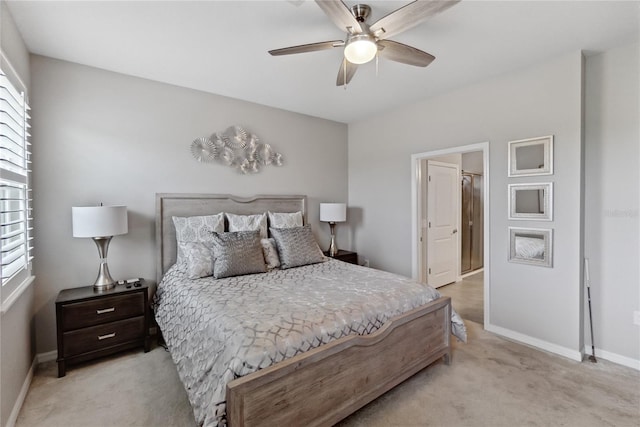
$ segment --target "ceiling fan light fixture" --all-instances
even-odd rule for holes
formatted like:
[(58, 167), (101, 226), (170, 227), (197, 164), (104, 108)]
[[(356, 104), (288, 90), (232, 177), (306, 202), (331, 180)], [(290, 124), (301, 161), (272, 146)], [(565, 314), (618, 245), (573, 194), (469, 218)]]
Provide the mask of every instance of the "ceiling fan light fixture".
[(349, 37), (344, 50), (344, 57), (350, 62), (354, 64), (363, 64), (372, 60), (376, 55), (378, 48), (374, 38), (368, 34), (358, 34)]

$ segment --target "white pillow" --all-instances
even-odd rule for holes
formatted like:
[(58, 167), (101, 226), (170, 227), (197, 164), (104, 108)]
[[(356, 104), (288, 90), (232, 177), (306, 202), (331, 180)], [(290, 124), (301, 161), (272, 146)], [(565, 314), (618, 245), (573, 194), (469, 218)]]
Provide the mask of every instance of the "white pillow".
[(267, 238), (267, 217), (266, 213), (254, 215), (240, 215), (225, 213), (229, 224), (228, 232), (247, 231), (260, 230), (260, 238)]
[(190, 279), (196, 279), (213, 275), (215, 259), (214, 256), (214, 252), (211, 241), (207, 243), (193, 242), (182, 242), (177, 245), (184, 255), (184, 264), (186, 268), (188, 277)]
[(299, 227), (303, 226), (303, 221), (302, 212), (300, 211), (292, 213), (276, 213), (268, 211), (269, 227), (278, 228), (290, 228)]
[(177, 252), (177, 263), (182, 263), (185, 259), (184, 253), (180, 243), (193, 242), (210, 242), (213, 240), (211, 232), (224, 232), (224, 214), (220, 213), (215, 215), (184, 217), (179, 217), (173, 216), (172, 218), (176, 232)]
[(267, 239), (261, 239), (261, 244), (266, 265), (269, 271), (280, 267), (280, 261), (275, 240), (272, 237)]

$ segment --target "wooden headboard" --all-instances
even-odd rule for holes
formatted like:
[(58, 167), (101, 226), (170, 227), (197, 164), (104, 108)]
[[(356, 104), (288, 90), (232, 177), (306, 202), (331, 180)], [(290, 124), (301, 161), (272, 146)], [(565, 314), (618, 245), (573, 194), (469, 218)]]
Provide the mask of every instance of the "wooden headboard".
[(294, 212), (301, 211), (303, 215), (303, 222), (307, 224), (307, 197), (302, 195), (260, 195), (246, 198), (225, 194), (156, 193), (156, 278), (159, 283), (164, 273), (175, 263), (177, 250), (175, 231), (172, 216), (194, 216), (209, 215), (224, 212), (242, 215), (257, 214), (269, 211), (276, 212)]

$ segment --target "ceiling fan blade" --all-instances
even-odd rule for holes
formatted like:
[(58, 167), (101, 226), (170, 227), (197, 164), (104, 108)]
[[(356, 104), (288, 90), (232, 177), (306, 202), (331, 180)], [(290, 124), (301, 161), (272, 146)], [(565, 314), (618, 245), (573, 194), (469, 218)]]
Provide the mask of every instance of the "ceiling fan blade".
[(316, 0), (317, 4), (332, 21), (339, 28), (343, 31), (346, 31), (352, 34), (362, 32), (362, 28), (359, 23), (346, 5), (340, 0)]
[(269, 52), (271, 55), (276, 56), (294, 54), (324, 50), (325, 50), (344, 45), (344, 41), (340, 40), (336, 40), (332, 41), (329, 41), (307, 44), (277, 49), (271, 50)]
[[(354, 75), (357, 69), (358, 65), (354, 64), (350, 62), (345, 59), (344, 58), (341, 64), (336, 81), (336, 86), (342, 86), (349, 83)], [(345, 77), (345, 67), (346, 69), (346, 80)]]
[(430, 17), (447, 9), (457, 4), (460, 0), (417, 0), (385, 16), (370, 26), (371, 32), (380, 39), (386, 39), (405, 31), (419, 24)]
[(379, 40), (378, 42), (379, 50), (378, 51), (380, 56), (398, 62), (410, 65), (424, 67), (428, 66), (435, 58), (434, 56), (421, 50), (415, 48), (407, 45), (389, 40)]

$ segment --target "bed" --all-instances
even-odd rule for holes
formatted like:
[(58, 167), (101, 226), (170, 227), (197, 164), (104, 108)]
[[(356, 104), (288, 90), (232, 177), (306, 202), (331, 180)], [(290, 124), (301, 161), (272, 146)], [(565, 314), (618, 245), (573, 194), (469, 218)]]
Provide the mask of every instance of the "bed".
[(228, 195), (188, 194), (156, 194), (156, 225), (158, 290), (154, 299), (155, 316), (191, 402), (197, 423), (204, 426), (303, 425), (332, 425), (350, 414), (440, 358), (450, 362), (452, 326), (459, 339), (466, 339), (463, 323), (451, 307), (450, 299), (439, 295), (435, 290), (397, 275), (331, 260), (288, 269), (216, 279), (209, 277), (189, 280), (185, 265), (177, 262), (176, 231), (171, 218), (209, 215), (223, 212), (241, 215), (261, 214), (268, 211), (286, 213), (300, 212), (306, 224), (306, 196), (261, 196), (241, 198)]

